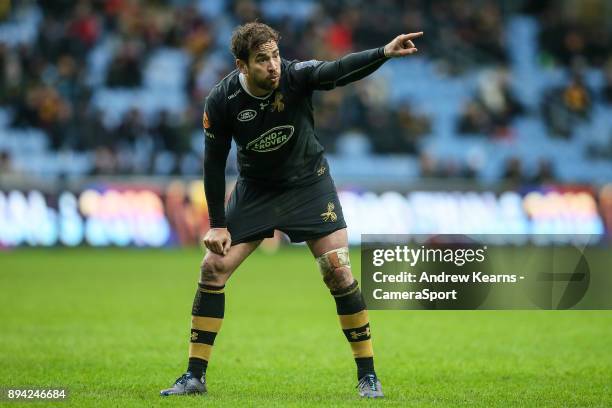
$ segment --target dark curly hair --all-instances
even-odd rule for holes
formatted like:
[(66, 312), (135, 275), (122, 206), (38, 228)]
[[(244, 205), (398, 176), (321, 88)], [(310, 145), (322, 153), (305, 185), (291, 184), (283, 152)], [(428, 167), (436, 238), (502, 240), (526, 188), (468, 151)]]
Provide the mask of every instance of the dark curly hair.
[(270, 41), (278, 42), (280, 38), (279, 33), (268, 25), (255, 21), (238, 26), (233, 32), (231, 42), (231, 51), (235, 58), (245, 61), (248, 61), (250, 52), (257, 49), (262, 45)]

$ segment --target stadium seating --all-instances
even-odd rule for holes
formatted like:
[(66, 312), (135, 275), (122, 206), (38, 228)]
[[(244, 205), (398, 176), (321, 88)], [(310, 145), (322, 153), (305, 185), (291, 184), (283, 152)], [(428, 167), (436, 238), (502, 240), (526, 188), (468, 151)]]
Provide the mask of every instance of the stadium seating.
[[(506, 19), (506, 31), (512, 33), (513, 40), (506, 50), (512, 90), (527, 111), (511, 121), (511, 137), (502, 139), (476, 134), (459, 134), (457, 128), (463, 108), (477, 91), (479, 82), (489, 67), (468, 70), (456, 76), (441, 72), (437, 63), (428, 57), (426, 48), (419, 57), (389, 61), (372, 78), (386, 84), (386, 104), (389, 108), (408, 103), (414, 111), (431, 118), (431, 132), (418, 140), (419, 152), (432, 156), (438, 162), (455, 162), (464, 165), (472, 160), (476, 162), (476, 179), (487, 184), (502, 179), (506, 161), (514, 156), (520, 158), (525, 174), (533, 174), (539, 161), (544, 158), (552, 162), (559, 180), (565, 182), (604, 182), (612, 179), (612, 161), (607, 156), (593, 157), (593, 152), (612, 150), (612, 107), (596, 99), (589, 118), (575, 127), (570, 138), (557, 138), (550, 134), (541, 112), (542, 99), (549, 90), (565, 85), (569, 78), (569, 69), (560, 67), (543, 67), (538, 60), (538, 41), (539, 23), (534, 17), (515, 14)], [(148, 124), (157, 122), (160, 111), (166, 111), (177, 116), (183, 114), (192, 102), (188, 87), (192, 56), (182, 48), (163, 45), (150, 50), (142, 61), (142, 85), (133, 88), (109, 87), (104, 82), (117, 46), (115, 32), (105, 32), (87, 53), (87, 84), (92, 87), (91, 106), (103, 111), (105, 124), (114, 131), (126, 113), (133, 108), (140, 110)], [(9, 153), (16, 171), (46, 178), (85, 175), (93, 171), (93, 151), (80, 152), (65, 148), (58, 152), (53, 151), (43, 129), (11, 127), (12, 106), (3, 106), (0, 110), (0, 149)], [(336, 153), (329, 155), (333, 171), (341, 179), (357, 177), (412, 181), (418, 179), (421, 174), (418, 157), (409, 154), (387, 155), (373, 155), (371, 141), (376, 135), (361, 137), (347, 135), (338, 139)], [(206, 62), (195, 77), (202, 89), (209, 88), (232, 66), (227, 50), (227, 37), (235, 18), (226, 14), (225, 2), (199, 1), (196, 7), (205, 19), (218, 18), (220, 22), (212, 27), (213, 47), (209, 50)], [(10, 19), (0, 24), (0, 42), (12, 48), (24, 45), (34, 46), (44, 14), (40, 7), (16, 8)], [(191, 174), (199, 174), (199, 159), (204, 151), (197, 122), (190, 138), (190, 153), (182, 156), (161, 149), (151, 152), (154, 156), (152, 171), (156, 174), (169, 174), (179, 159), (181, 171)], [(271, 21), (279, 21), (291, 15), (294, 26), (301, 27), (317, 9), (315, 2), (306, 0), (283, 1), (267, 0), (260, 3), (261, 14)], [(585, 83), (597, 95), (605, 84), (602, 70), (587, 67), (584, 72)], [(229, 168), (235, 172), (235, 163), (230, 162)]]

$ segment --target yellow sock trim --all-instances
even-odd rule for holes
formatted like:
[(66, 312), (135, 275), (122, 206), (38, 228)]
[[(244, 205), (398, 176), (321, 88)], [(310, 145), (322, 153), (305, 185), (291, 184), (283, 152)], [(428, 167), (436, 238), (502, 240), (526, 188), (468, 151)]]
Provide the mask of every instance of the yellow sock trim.
[(223, 319), (219, 318), (206, 317), (198, 316), (192, 316), (192, 328), (195, 329), (205, 331), (218, 333), (221, 327)]
[(189, 348), (189, 358), (193, 357), (203, 359), (209, 361), (212, 349), (211, 345), (199, 343), (190, 343)]
[(369, 322), (368, 311), (363, 309), (362, 311), (349, 315), (339, 315), (340, 323), (342, 329), (349, 329), (361, 327), (365, 325)]
[(216, 294), (220, 294), (224, 293), (224, 288), (212, 290), (212, 289), (201, 288), (200, 286), (199, 290), (200, 292), (207, 293)]
[(354, 358), (373, 357), (374, 353), (373, 352), (372, 342), (371, 339), (358, 342), (352, 342), (350, 343), (353, 353)]

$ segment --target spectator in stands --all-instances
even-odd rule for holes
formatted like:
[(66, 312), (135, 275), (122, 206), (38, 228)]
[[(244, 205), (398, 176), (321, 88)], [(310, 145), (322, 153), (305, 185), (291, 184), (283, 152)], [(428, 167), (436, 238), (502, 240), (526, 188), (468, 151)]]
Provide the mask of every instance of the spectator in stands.
[(75, 150), (82, 151), (94, 150), (99, 147), (105, 147), (110, 148), (115, 145), (116, 141), (114, 137), (115, 132), (110, 132), (103, 123), (103, 112), (98, 109), (93, 109), (88, 106), (82, 106), (77, 108), (78, 139), (75, 142)]
[(568, 86), (563, 91), (563, 102), (568, 112), (580, 118), (587, 118), (591, 109), (591, 98), (589, 90), (585, 86), (582, 76), (578, 74), (574, 74)]
[(92, 10), (92, 7), (89, 1), (84, 0), (80, 0), (74, 8), (74, 15), (68, 26), (68, 34), (75, 39), (75, 46), (83, 49), (83, 53), (93, 45), (98, 39), (100, 32), (100, 28), (97, 16)]
[(94, 164), (92, 172), (92, 175), (112, 175), (117, 174), (118, 164), (117, 157), (115, 153), (111, 148), (105, 147), (99, 147), (95, 150), (94, 157)]
[(432, 178), (438, 176), (437, 171), (437, 166), (436, 161), (433, 156), (426, 152), (421, 152), (419, 159), (419, 172), (420, 177), (425, 178)]
[(404, 149), (408, 148), (413, 149), (413, 146), (407, 146), (399, 136), (400, 132), (399, 123), (396, 115), (394, 111), (380, 106), (372, 106), (366, 112), (365, 116), (367, 123), (367, 127), (366, 131), (370, 138), (374, 148), (374, 152), (381, 154), (389, 154), (414, 153), (414, 151), (409, 152)]
[(516, 187), (521, 185), (525, 180), (524, 174), (522, 168), (522, 164), (521, 160), (517, 157), (510, 157), (506, 162), (502, 177), (503, 180), (512, 185)]
[(260, 12), (258, 7), (256, 3), (252, 0), (238, 0), (234, 2), (233, 12), (236, 18), (236, 24), (241, 24), (261, 18)]
[(481, 103), (475, 100), (471, 100), (465, 105), (459, 120), (458, 131), (462, 134), (479, 134), (483, 135), (492, 133), (494, 128), (492, 119)]
[(553, 89), (546, 94), (543, 101), (544, 118), (552, 134), (567, 138), (571, 137), (575, 125), (589, 118), (591, 107), (591, 97), (590, 92), (586, 87), (580, 75), (575, 73), (570, 82), (565, 87)]
[(432, 55), (443, 61), (450, 74), (459, 73), (468, 68), (505, 61), (505, 52), (502, 15), (499, 5), (495, 2), (451, 1), (443, 0), (432, 2), (424, 2), (418, 5), (425, 13), (430, 25), (427, 29), (430, 42), (426, 45)]
[(46, 130), (49, 135), (52, 149), (56, 150), (63, 146), (64, 139), (63, 128), (69, 121), (72, 117), (72, 108), (68, 101), (65, 100), (53, 86), (38, 86), (28, 90), (28, 98), (25, 106), (20, 106), (23, 110), (18, 118), (20, 120), (25, 119), (24, 126), (35, 126)]
[[(68, 54), (82, 61), (87, 50), (82, 44), (72, 45), (77, 42), (76, 37), (69, 37), (66, 27), (68, 23), (66, 20), (67, 17), (50, 13), (45, 13), (44, 17), (40, 26), (37, 39), (36, 48), (38, 54), (48, 60), (53, 60), (59, 55), (64, 54)], [(71, 10), (70, 6), (65, 10)], [(50, 4), (55, 2), (47, 2)]]
[[(539, 39), (545, 59), (551, 59), (566, 66), (572, 65), (577, 58), (584, 58), (591, 66), (602, 66), (605, 62), (609, 55), (609, 51), (612, 46), (612, 38), (607, 20), (607, 13), (603, 10), (607, 1), (575, 2), (571, 7), (559, 7), (558, 2), (552, 1), (543, 2), (539, 0), (532, 0), (529, 8), (538, 16), (541, 26)], [(574, 8), (571, 15), (566, 11), (570, 8)]]
[(118, 138), (119, 136), (119, 144), (125, 145), (131, 147), (133, 147), (136, 142), (139, 138), (144, 136), (147, 131), (141, 112), (137, 108), (132, 108), (125, 114), (123, 119), (117, 130)]
[(565, 108), (561, 90), (557, 88), (549, 91), (544, 95), (542, 103), (543, 115), (548, 128), (552, 135), (570, 139), (573, 129), (573, 121), (571, 116)]
[(164, 110), (160, 113), (159, 122), (152, 130), (153, 137), (156, 139), (156, 144), (164, 147), (161, 147), (175, 156), (175, 165), (171, 172), (174, 174), (180, 174), (180, 165), (183, 158), (188, 152), (190, 148), (189, 129), (193, 127), (194, 123), (190, 122), (192, 110), (185, 112), (181, 118), (172, 116), (169, 112)]
[(143, 49), (142, 44), (135, 40), (131, 40), (123, 44), (111, 64), (109, 70), (107, 78), (107, 85), (110, 87), (137, 87), (141, 85), (142, 79), (141, 66), (140, 66), (143, 55)]
[[(471, 10), (474, 15), (470, 26), (473, 32), (469, 38), (469, 42), (472, 43), (475, 49), (486, 54), (485, 61), (505, 61), (506, 57), (505, 48), (505, 36), (503, 30), (503, 17), (501, 12), (499, 3), (487, 1), (482, 4), (478, 4), (474, 2), (470, 2)], [(465, 8), (467, 2), (463, 2), (460, 7)], [(461, 3), (456, 3), (457, 6)]]
[(70, 55), (62, 54), (58, 59), (56, 69), (57, 73), (54, 81), (54, 85), (63, 99), (74, 105), (81, 103), (81, 99), (87, 92), (87, 87), (81, 82), (83, 66), (79, 67), (76, 60)]
[(409, 104), (402, 104), (396, 113), (396, 119), (399, 125), (399, 131), (396, 137), (399, 145), (398, 147), (401, 152), (416, 154), (418, 151), (418, 143), (421, 138), (431, 132), (431, 120), (426, 116), (413, 112)]
[(17, 92), (13, 97), (9, 98), (9, 102), (13, 108), (13, 118), (11, 126), (21, 128), (39, 126), (36, 110), (34, 105), (35, 97), (35, 89), (31, 88), (23, 92), (26, 96), (21, 96), (21, 92)]
[(9, 57), (7, 48), (4, 44), (0, 43), (0, 104), (5, 102), (5, 95), (7, 95), (8, 88), (7, 67), (7, 61)]
[(9, 1), (1, 1), (0, 4), (0, 22), (4, 21), (5, 20), (9, 18), (11, 7), (11, 2)]
[(0, 175), (8, 175), (12, 173), (13, 171), (12, 163), (10, 154), (8, 152), (4, 150), (0, 150)]
[[(212, 43), (213, 39), (210, 27), (200, 18), (196, 18), (191, 23), (184, 35), (184, 48), (192, 55), (196, 57), (201, 56), (208, 50)], [(196, 13), (190, 14), (197, 17)]]
[(340, 117), (340, 107), (342, 103), (342, 93), (333, 91), (329, 92), (323, 92), (316, 95), (319, 100), (316, 104), (317, 108), (314, 112), (315, 118), (317, 136), (327, 151), (331, 153), (335, 152), (336, 139), (343, 129)]
[(354, 49), (353, 38), (354, 29), (359, 20), (359, 11), (353, 8), (348, 8), (341, 11), (338, 17), (338, 19), (329, 26), (325, 35), (326, 41), (332, 54), (332, 58), (337, 58), (348, 53), (349, 52)]
[(549, 184), (556, 182), (556, 177), (554, 168), (553, 163), (549, 160), (545, 158), (541, 158), (538, 163), (538, 167), (536, 172), (532, 179), (530, 180), (532, 184), (540, 185)]
[(491, 134), (495, 136), (505, 136), (509, 134), (511, 122), (515, 117), (524, 112), (524, 108), (514, 95), (510, 88), (508, 73), (504, 70), (499, 70), (484, 72), (480, 79), (478, 93), (475, 99), (467, 104), (460, 120), (459, 129), (460, 133), (476, 133)]
[(443, 161), (438, 160), (433, 156), (426, 152), (421, 152), (419, 158), (419, 166), (420, 176), (424, 178), (433, 178), (472, 179), (476, 177), (478, 169), (476, 163), (465, 163), (452, 159), (447, 159)]
[(479, 94), (478, 98), (493, 120), (494, 128), (495, 135), (506, 135), (513, 119), (524, 111), (524, 108), (514, 95), (510, 88), (509, 76), (507, 70), (498, 70), (485, 74), (481, 80), (479, 88)]

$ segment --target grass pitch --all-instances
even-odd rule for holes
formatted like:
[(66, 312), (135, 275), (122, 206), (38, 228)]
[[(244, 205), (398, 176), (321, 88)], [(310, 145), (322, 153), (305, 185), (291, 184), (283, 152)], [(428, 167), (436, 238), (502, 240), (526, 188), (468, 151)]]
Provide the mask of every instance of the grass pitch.
[[(206, 406), (470, 406), (494, 407), (523, 406), (612, 406), (612, 312), (558, 311), (376, 311), (370, 312), (377, 368), (386, 396), (384, 400), (362, 401), (357, 398), (354, 363), (349, 348), (339, 328), (333, 300), (321, 281), (315, 264), (305, 247), (292, 247), (273, 255), (257, 252), (245, 262), (230, 281), (226, 290), (226, 319), (216, 341), (208, 373), (209, 394), (203, 397), (160, 398), (157, 393), (185, 371), (192, 299), (195, 292), (201, 253), (197, 250), (98, 250), (86, 249), (20, 250), (0, 255), (0, 387), (67, 387), (70, 394), (66, 402), (39, 402), (34, 406)], [(358, 274), (359, 253), (355, 251), (351, 256)], [(0, 399), (0, 405), (17, 406)]]

